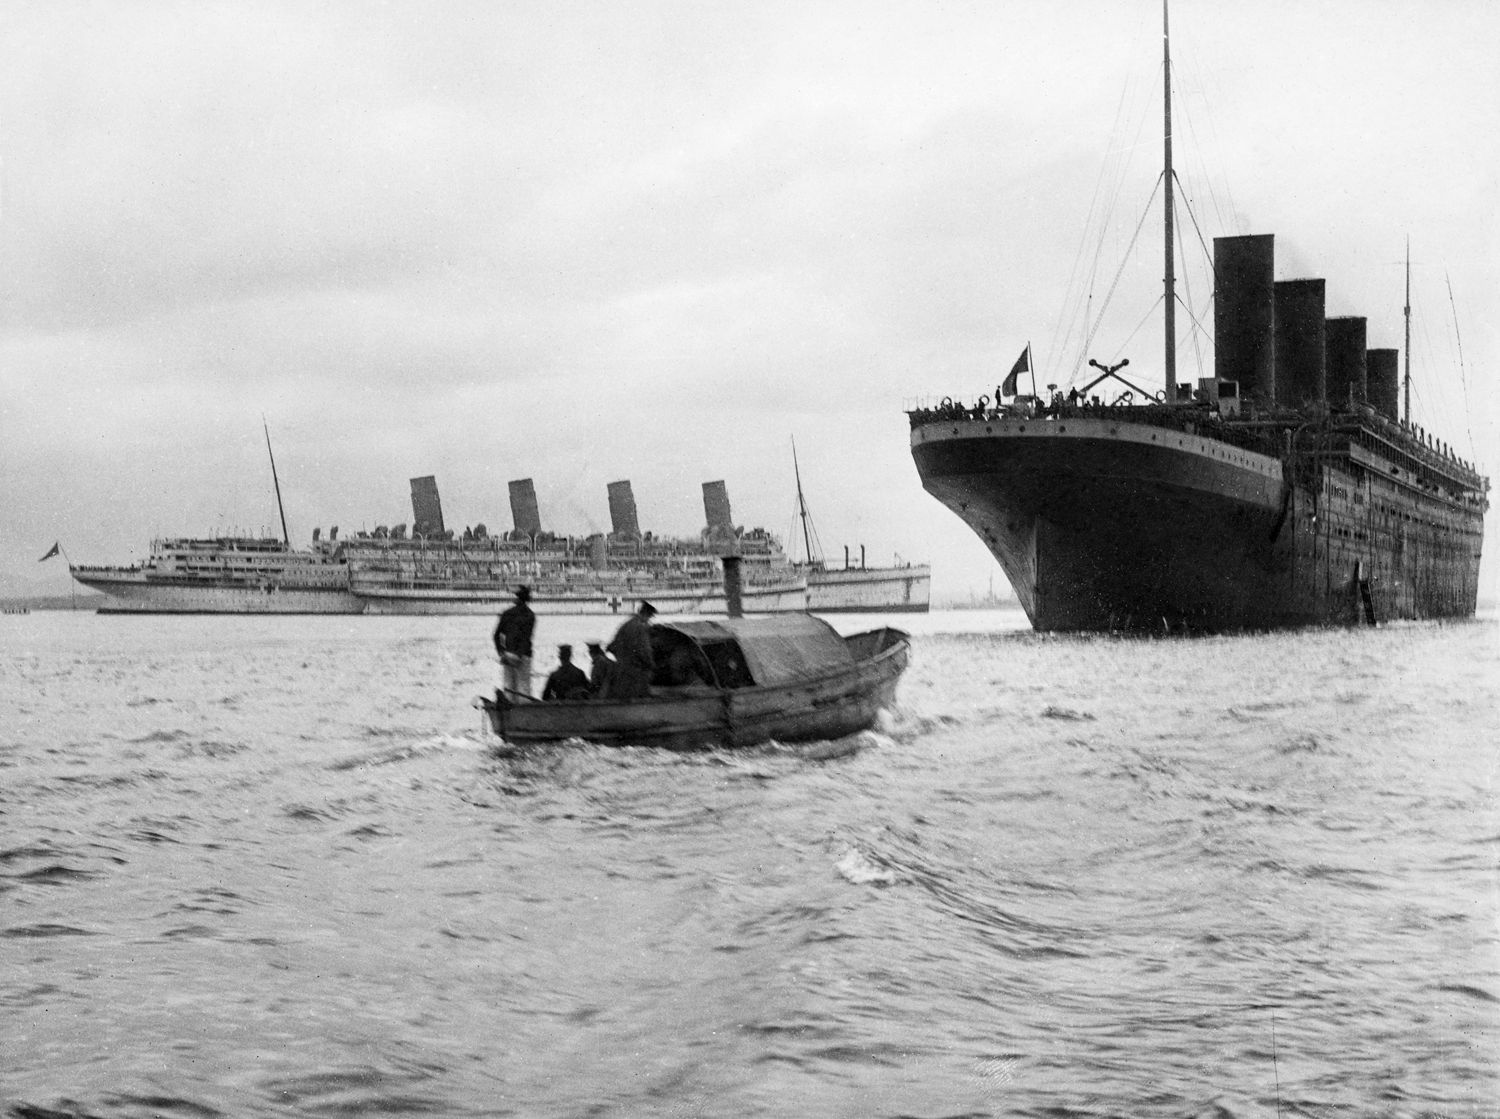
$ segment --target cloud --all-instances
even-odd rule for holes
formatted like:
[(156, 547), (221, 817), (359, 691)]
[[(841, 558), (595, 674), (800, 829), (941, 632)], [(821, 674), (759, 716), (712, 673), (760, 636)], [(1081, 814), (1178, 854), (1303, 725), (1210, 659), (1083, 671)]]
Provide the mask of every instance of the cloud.
[[(697, 531), (700, 482), (725, 477), (740, 520), (762, 524), (790, 507), (790, 437), (798, 437), (826, 536), (920, 557), (935, 539), (960, 567), (986, 574), (991, 561), (916, 484), (900, 406), (910, 396), (985, 393), (1029, 339), (1046, 381), (1117, 350), (1148, 371), (1161, 342), (1142, 321), (1161, 288), (1159, 251), (1145, 250), (1088, 351), (1081, 345), (1158, 170), (1159, 11), (1026, 1), (1001, 5), (764, 3), (729, 12), (693, 3), (27, 4), (8, 10), (0, 57), (6, 143), (0, 168), (0, 462), (7, 488), (0, 526), (23, 564), (61, 535), (104, 557), (143, 548), (151, 535), (275, 517), (259, 422), (270, 419), (293, 525), (408, 521), (406, 479), (435, 472), (455, 518), (508, 526), (507, 479), (535, 475), (543, 507), (569, 532), (600, 523), (605, 482), (634, 477), (644, 519), (665, 530)], [(1417, 268), (1436, 280), (1453, 268), (1460, 308), (1494, 302), (1497, 177), (1493, 153), (1474, 139), (1496, 130), (1498, 79), (1481, 55), (1497, 20), (1489, 6), (1450, 0), (1411, 25), (1407, 6), (1277, 4), (1243, 13), (1228, 3), (1181, 15), (1180, 176), (1207, 236), (1241, 224), (1278, 234), (1286, 266), (1327, 276), (1337, 304), (1398, 322), (1400, 239), (1412, 228)], [(1496, 330), (1473, 315), (1463, 336), (1472, 369), (1496, 349)], [(1101, 248), (1081, 233), (1096, 202), (1117, 220)], [(1431, 387), (1422, 398), (1443, 411), (1455, 433), (1464, 407)]]

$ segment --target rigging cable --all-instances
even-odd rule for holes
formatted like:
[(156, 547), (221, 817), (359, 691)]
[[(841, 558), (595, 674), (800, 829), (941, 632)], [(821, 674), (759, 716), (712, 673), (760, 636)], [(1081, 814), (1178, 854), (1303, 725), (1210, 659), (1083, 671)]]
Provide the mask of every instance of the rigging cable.
[[(1193, 142), (1186, 146), (1201, 170), (1203, 189), (1207, 191), (1218, 228), (1229, 229), (1232, 225), (1226, 218), (1226, 207), (1230, 215), (1238, 213), (1234, 203), (1232, 186), (1221, 166), (1222, 189), (1228, 200), (1222, 204), (1204, 158), (1204, 152), (1224, 150), (1216, 131), (1212, 114), (1205, 112), (1207, 127), (1203, 130), (1211, 137), (1208, 143)], [(1204, 71), (1194, 63), (1193, 53), (1190, 48), (1182, 62), (1174, 61), (1174, 72), (1181, 77), (1184, 69), (1191, 72), (1191, 81), (1178, 81), (1179, 88), (1184, 89), (1191, 87), (1206, 92), (1209, 84), (1204, 79), (1205, 72), (1211, 78), (1216, 76), (1214, 71)], [(1192, 99), (1184, 96), (1176, 100), (1184, 129), (1196, 137), (1199, 132), (1196, 118), (1192, 112)], [(1205, 95), (1202, 99), (1205, 106), (1215, 102)]]
[[(1085, 222), (1080, 232), (1073, 262), (1064, 292), (1073, 292), (1079, 277), (1080, 268), (1100, 204), (1105, 178), (1113, 148), (1108, 148), (1100, 166)], [(1063, 320), (1068, 314), (1067, 300), (1062, 300), (1059, 305), (1057, 318), (1053, 330), (1053, 353), (1059, 353), (1066, 345), (1066, 334), (1059, 342), (1059, 335), (1063, 328)], [(1115, 117), (1109, 134), (1113, 137), (1117, 134), (1129, 87), (1127, 83), (1122, 87)]]
[(1123, 339), (1115, 349), (1124, 350), (1163, 304), (1165, 296), (1163, 294), (1158, 296), (1134, 328)]
[(1466, 368), (1464, 362), (1459, 324), (1450, 277), (1445, 270), (1445, 278), (1452, 312), (1454, 335), (1458, 354), (1464, 402), (1465, 425), (1468, 438), (1471, 457), (1478, 458), (1472, 434), (1471, 413), (1467, 384)]
[[(1184, 97), (1179, 100), (1184, 129), (1196, 139), (1200, 133), (1209, 136), (1208, 142), (1195, 142), (1186, 146), (1199, 170), (1199, 186), (1207, 195), (1209, 208), (1213, 211), (1218, 228), (1230, 229), (1232, 224), (1228, 217), (1238, 212), (1234, 202), (1232, 185), (1221, 167), (1217, 184), (1206, 163), (1205, 152), (1224, 150), (1215, 128), (1214, 114), (1204, 111), (1202, 124), (1193, 110), (1193, 99)], [(1184, 185), (1182, 196), (1211, 281), (1203, 309), (1196, 315), (1189, 309), (1197, 330), (1193, 340), (1200, 376), (1211, 372), (1205, 366), (1202, 343), (1206, 337), (1211, 344), (1212, 336), (1204, 324), (1213, 307), (1213, 293), (1217, 286), (1212, 250), (1204, 233), (1195, 208)], [(1191, 81), (1182, 83), (1206, 92), (1216, 74), (1193, 65), (1193, 53), (1188, 51), (1185, 64), (1191, 75)], [(1216, 103), (1216, 99), (1205, 96), (1202, 100), (1205, 106)], [(1184, 271), (1188, 267), (1184, 247)]]
[[(1065, 291), (1072, 293), (1059, 309), (1058, 320), (1053, 329), (1054, 353), (1061, 355), (1067, 352), (1075, 332), (1089, 336), (1081, 342), (1079, 354), (1074, 360), (1068, 381), (1074, 381), (1083, 363), (1091, 333), (1089, 328), (1090, 310), (1104, 248), (1105, 233), (1111, 225), (1125, 186), (1125, 177), (1116, 163), (1121, 155), (1136, 151), (1145, 125), (1145, 116), (1140, 117), (1133, 142), (1121, 143), (1121, 127), (1127, 103), (1131, 100), (1135, 84), (1132, 80), (1123, 87), (1114, 122), (1110, 130), (1111, 143), (1102, 162), (1089, 215), (1082, 230), (1073, 268)], [(1088, 242), (1092, 239), (1096, 242), (1086, 284), (1080, 277), (1080, 267)], [(1101, 207), (1100, 198), (1105, 191), (1105, 179), (1114, 170), (1114, 183)]]
[[(1211, 280), (1208, 306), (1212, 307), (1212, 296), (1216, 283), (1211, 254), (1206, 243), (1194, 209), (1184, 185), (1180, 196), (1188, 214), (1207, 264)], [(1202, 336), (1205, 332), (1202, 326), (1202, 316), (1193, 312), (1190, 295), (1184, 302), (1184, 307), (1193, 323), (1194, 329), (1192, 338), (1197, 369), (1201, 377), (1205, 370), (1201, 342)], [(1179, 241), (1183, 267), (1183, 282), (1185, 288), (1190, 287), (1189, 277), (1191, 272), (1188, 266), (1185, 243)]]
[(823, 564), (825, 560), (822, 544), (806, 504), (800, 480), (800, 467), (797, 460), (794, 437), (791, 442), (794, 465), (794, 476), (796, 487), (797, 505), (792, 518), (792, 528), (788, 534), (788, 539), (795, 540), (797, 527), (801, 527), (801, 533), (804, 543), (805, 563), (810, 566)]
[[(1139, 227), (1125, 251), (1108, 291), (1099, 305), (1092, 326), (1086, 313), (1081, 329), (1084, 336), (1069, 378), (1070, 382), (1076, 380), (1113, 298), (1113, 294), (1132, 255), (1139, 232)], [(1093, 304), (1093, 285), (1097, 280), (1105, 246), (1106, 226), (1100, 225), (1089, 294), (1087, 302)], [(1124, 165), (1122, 165), (1114, 196), (1106, 221), (1112, 221), (1125, 185)], [(1140, 139), (1147, 119), (1143, 116), (1138, 126), (1135, 141), (1120, 150), (1132, 154), (1140, 145)], [(1151, 209), (1158, 182), (1143, 209), (1143, 224)]]
[[(1099, 316), (1085, 338), (1084, 347), (1085, 354), (1090, 346), (1101, 322), (1104, 308), (1108, 307), (1146, 221), (1151, 214), (1152, 206), (1157, 192), (1154, 188), (1143, 211), (1103, 300)], [(1080, 357), (1073, 371), (1074, 378), (1082, 365), (1083, 358)], [(1161, 184), (1163, 176), (1158, 176), (1157, 189)]]

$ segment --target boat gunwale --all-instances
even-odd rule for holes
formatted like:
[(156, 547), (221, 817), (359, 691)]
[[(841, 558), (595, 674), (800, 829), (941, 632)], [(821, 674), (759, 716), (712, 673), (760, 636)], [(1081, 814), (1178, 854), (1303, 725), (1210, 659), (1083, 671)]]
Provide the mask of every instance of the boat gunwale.
[[(552, 743), (578, 739), (609, 745), (662, 746), (662, 740), (721, 733), (733, 740), (737, 731), (732, 710), (736, 696), (749, 701), (763, 701), (781, 694), (816, 690), (847, 681), (857, 698), (872, 694), (882, 686), (891, 660), (909, 655), (911, 635), (895, 626), (882, 626), (842, 638), (848, 644), (868, 640), (877, 647), (868, 656), (789, 681), (738, 688), (710, 687), (683, 690), (660, 688), (648, 696), (623, 699), (538, 700), (530, 697), (501, 704), (488, 695), (477, 699), (495, 736), (516, 745)], [(694, 725), (669, 725), (651, 732), (607, 724), (627, 712), (644, 713), (658, 708), (668, 725), (674, 713), (687, 711), (695, 704), (721, 706), (724, 720)], [(571, 728), (567, 733), (524, 729), (515, 737), (499, 728), (507, 713), (518, 710), (560, 716), (589, 714), (595, 717), (581, 721), (592, 725)], [(827, 697), (807, 703), (808, 711), (827, 704)], [(896, 669), (890, 683), (898, 679), (905, 665)], [(750, 722), (762, 722), (765, 718), (757, 717)]]

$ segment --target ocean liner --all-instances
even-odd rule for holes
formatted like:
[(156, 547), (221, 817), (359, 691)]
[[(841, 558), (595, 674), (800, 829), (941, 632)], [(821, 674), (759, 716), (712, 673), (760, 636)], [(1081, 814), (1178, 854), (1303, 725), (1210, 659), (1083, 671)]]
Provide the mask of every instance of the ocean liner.
[(130, 566), (72, 565), (69, 570), (76, 581), (108, 595), (98, 613), (230, 613), (257, 614), (362, 613), (365, 605), (349, 590), (347, 565), (336, 542), (316, 542), (311, 550), (294, 550), (284, 539), (273, 537), (162, 538), (152, 542), (147, 560)]
[(291, 546), (267, 427), (266, 440), (283, 536), (155, 539), (145, 562), (126, 566), (70, 565), (70, 575), (77, 581), (108, 596), (98, 613), (230, 613), (251, 614), (362, 613), (365, 605), (349, 591), (347, 562), (333, 532), (331, 540), (320, 541), (315, 531), (313, 548), (299, 551)]
[(796, 566), (805, 572), (807, 581), (807, 611), (814, 613), (855, 613), (928, 612), (930, 604), (931, 566), (898, 561), (890, 567), (867, 566), (862, 544), (857, 566), (845, 546), (842, 567), (827, 564), (804, 497), (794, 444), (793, 456), (797, 495), (797, 513), (803, 537), (804, 557)]
[(612, 531), (577, 539), (544, 531), (532, 479), (511, 481), (510, 500), (515, 529), (504, 535), (491, 535), (483, 524), (457, 534), (445, 527), (434, 477), (412, 478), (413, 530), (408, 538), (404, 524), (347, 540), (351, 592), (375, 614), (491, 614), (508, 606), (519, 583), (531, 587), (533, 609), (546, 614), (630, 613), (641, 599), (649, 600), (664, 614), (727, 613), (721, 556), (732, 553), (741, 557), (743, 610), (748, 613), (804, 611), (807, 607), (808, 576), (791, 564), (775, 538), (763, 529), (744, 530), (733, 526), (724, 482), (705, 482), (703, 489), (707, 526), (698, 539), (678, 540), (641, 531), (630, 481), (611, 482), (608, 489)]
[[(1164, 391), (1145, 393), (1111, 365), (1078, 394), (1018, 395), (1008, 403), (980, 398), (971, 406), (949, 400), (909, 411), (911, 452), (924, 487), (974, 529), (999, 562), (1035, 629), (1050, 631), (1212, 632), (1469, 616), (1475, 612), (1488, 478), (1410, 420), (1409, 294), (1405, 410), (1399, 406), (1398, 351), (1366, 348), (1366, 318), (1325, 318), (1324, 279), (1275, 280), (1272, 235), (1222, 237), (1214, 239), (1214, 377), (1178, 385), (1175, 361), (1171, 55), (1164, 46), (1165, 328)], [(1124, 384), (1111, 403), (1091, 394), (1108, 380)]]
[(553, 614), (630, 613), (640, 599), (649, 599), (664, 614), (724, 614), (728, 610), (721, 557), (729, 553), (741, 557), (743, 610), (748, 613), (804, 612), (816, 592), (819, 610), (881, 611), (927, 609), (928, 569), (923, 565), (871, 568), (845, 562), (844, 569), (793, 563), (771, 532), (734, 526), (723, 481), (703, 485), (707, 526), (697, 538), (675, 539), (640, 531), (630, 482), (611, 482), (608, 492), (613, 531), (580, 538), (543, 531), (532, 480), (510, 483), (514, 531), (492, 536), (482, 523), (459, 534), (445, 528), (435, 478), (412, 478), (413, 526), (379, 527), (340, 538), (336, 526), (325, 539), (315, 528), (310, 548), (293, 548), (282, 516), (283, 536), (224, 536), (154, 540), (147, 561), (127, 566), (73, 565), (70, 573), (79, 582), (108, 595), (100, 613), (271, 613), (490, 614), (506, 608), (518, 584), (531, 586), (536, 610)]

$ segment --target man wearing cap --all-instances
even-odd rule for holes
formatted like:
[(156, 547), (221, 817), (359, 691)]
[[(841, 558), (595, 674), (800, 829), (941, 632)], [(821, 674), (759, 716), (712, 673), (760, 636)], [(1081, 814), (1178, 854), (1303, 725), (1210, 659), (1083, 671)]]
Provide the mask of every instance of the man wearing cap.
[(535, 616), (529, 605), (531, 594), (529, 587), (520, 585), (515, 592), (515, 604), (501, 614), (494, 632), (494, 645), (503, 665), (502, 686), (505, 691), (531, 696), (532, 638), (535, 625)]
[(616, 662), (614, 674), (609, 689), (610, 698), (637, 698), (649, 696), (655, 665), (650, 638), (650, 620), (657, 610), (650, 602), (642, 601), (636, 613), (622, 624), (608, 647)]
[(548, 676), (542, 695), (542, 700), (584, 699), (589, 698), (590, 691), (589, 679), (580, 668), (572, 663), (572, 646), (567, 643), (558, 646), (559, 667)]
[(604, 650), (602, 644), (590, 641), (587, 646), (591, 661), (589, 681), (591, 694), (594, 698), (602, 699), (610, 696), (611, 692), (610, 688), (615, 668), (615, 663)]

